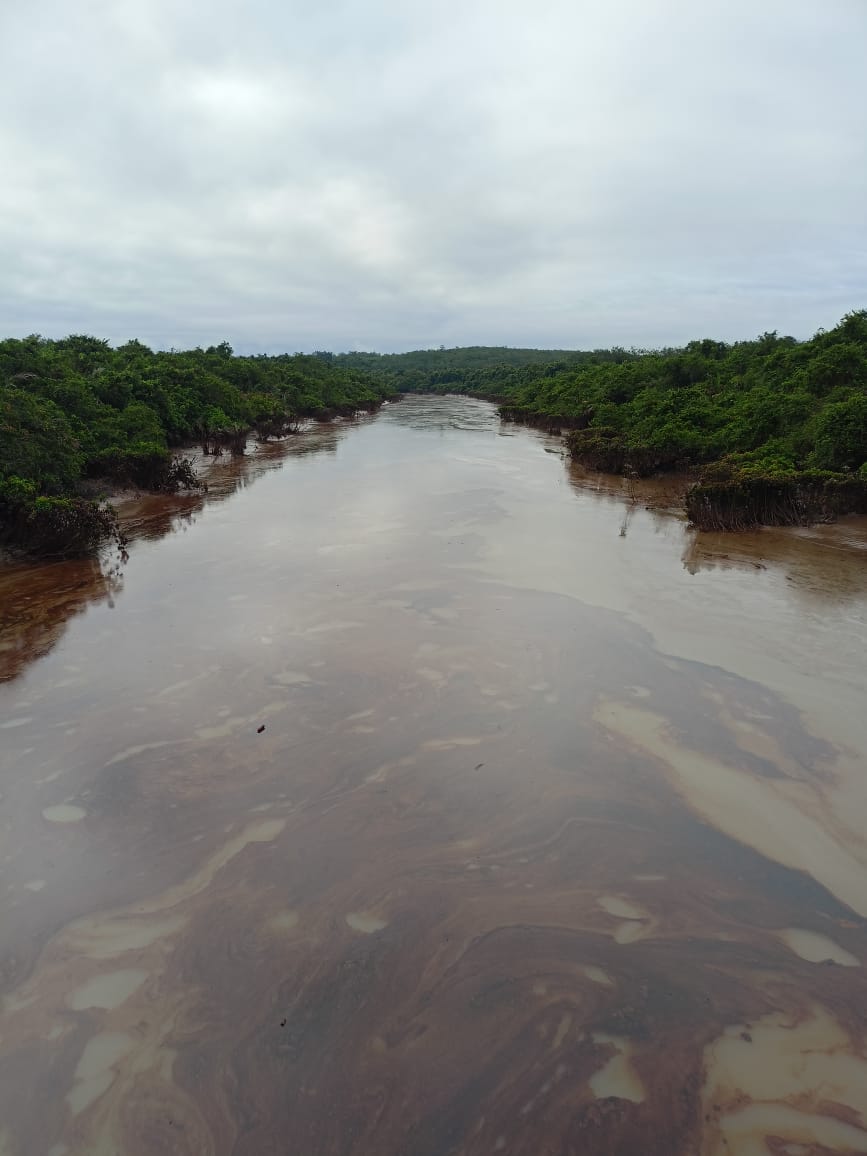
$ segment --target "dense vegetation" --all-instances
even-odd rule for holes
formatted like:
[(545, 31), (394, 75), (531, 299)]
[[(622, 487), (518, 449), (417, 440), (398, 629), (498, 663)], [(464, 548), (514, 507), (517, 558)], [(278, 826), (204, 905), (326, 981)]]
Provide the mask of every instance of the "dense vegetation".
[(265, 437), (292, 432), (303, 417), (327, 417), (373, 407), (392, 392), (390, 385), (322, 356), (235, 357), (227, 344), (184, 352), (156, 352), (134, 340), (116, 349), (94, 337), (74, 336), (56, 341), (36, 337), (0, 341), (0, 543), (44, 554), (85, 553), (112, 530), (111, 512), (82, 496), (96, 484), (131, 485), (158, 491), (196, 483), (187, 462), (173, 454), (173, 448), (198, 440), (207, 452), (242, 451), (249, 430)]
[(867, 310), (848, 313), (836, 328), (802, 342), (772, 333), (733, 345), (705, 338), (679, 349), (567, 351), (476, 347), (385, 355), (365, 353), (236, 357), (227, 344), (184, 352), (156, 352), (134, 340), (116, 349), (94, 337), (74, 336), (56, 341), (36, 337), (0, 341), (0, 542), (45, 554), (84, 553), (113, 530), (112, 513), (87, 498), (95, 486), (130, 485), (159, 490), (196, 484), (188, 464), (172, 449), (198, 440), (206, 452), (242, 451), (249, 431), (264, 437), (292, 432), (304, 416), (326, 417), (372, 407), (394, 392), (456, 391), (500, 401), (502, 417), (566, 431), (571, 454), (592, 468), (638, 475), (669, 471), (692, 471), (700, 481), (686, 496), (689, 515), (699, 526), (727, 529), (765, 522), (796, 522), (833, 517), (846, 510), (867, 511)]
[(849, 313), (835, 328), (802, 342), (769, 332), (754, 340), (729, 344), (709, 339), (694, 341), (681, 349), (650, 352), (615, 350), (562, 356), (552, 353), (530, 360), (519, 350), (511, 363), (482, 364), (477, 351), (459, 371), (460, 351), (449, 351), (454, 379), (444, 379), (442, 366), (434, 365), (418, 388), (409, 383), (427, 355), (402, 355), (388, 362), (390, 375), (399, 363), (408, 367), (404, 389), (455, 390), (500, 401), (504, 418), (567, 430), (570, 453), (585, 464), (601, 470), (642, 475), (661, 472), (705, 470), (698, 490), (690, 494), (689, 514), (700, 525), (727, 529), (763, 522), (789, 523), (833, 516), (847, 509), (867, 510), (867, 310)]
[(386, 354), (355, 352), (330, 355), (339, 364), (363, 370), (389, 382), (399, 392), (479, 392), (480, 375), (491, 374), (494, 380), (507, 377), (511, 371), (525, 367), (545, 367), (553, 363), (566, 367), (615, 362), (640, 356), (637, 352), (617, 348), (592, 352), (483, 346), (421, 350), (398, 354)]

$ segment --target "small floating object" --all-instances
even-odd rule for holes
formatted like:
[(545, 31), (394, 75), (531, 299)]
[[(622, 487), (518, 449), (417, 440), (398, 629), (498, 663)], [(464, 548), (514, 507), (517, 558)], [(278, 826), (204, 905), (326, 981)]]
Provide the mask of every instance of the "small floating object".
[(260, 734), (265, 731), (265, 725), (263, 724), (257, 728), (257, 733)]

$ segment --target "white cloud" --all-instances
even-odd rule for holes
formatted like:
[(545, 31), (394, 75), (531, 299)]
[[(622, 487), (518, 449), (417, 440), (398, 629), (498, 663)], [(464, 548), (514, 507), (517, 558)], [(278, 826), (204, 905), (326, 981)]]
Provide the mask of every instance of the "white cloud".
[(698, 335), (747, 336), (769, 327), (805, 335), (865, 302), (866, 78), (861, 59), (867, 19), (863, 0), (704, 0), (535, 0), (299, 4), (268, 0), (174, 3), (167, 0), (33, 0), (0, 17), (0, 150), (0, 311), (4, 332), (58, 335), (71, 329), (171, 346), (229, 338), (238, 349), (393, 347), (481, 342), (569, 346), (670, 343)]

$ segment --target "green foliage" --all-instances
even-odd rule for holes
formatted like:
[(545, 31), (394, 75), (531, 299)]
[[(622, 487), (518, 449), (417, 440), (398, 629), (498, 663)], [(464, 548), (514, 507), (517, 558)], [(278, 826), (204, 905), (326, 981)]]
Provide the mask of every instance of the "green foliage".
[(828, 404), (817, 414), (814, 424), (814, 447), (810, 455), (810, 462), (821, 469), (834, 470), (858, 470), (867, 463), (867, 392), (862, 385), (859, 390), (853, 391), (843, 400)]
[[(304, 417), (327, 417), (377, 405), (394, 392), (394, 388), (334, 359), (312, 356), (236, 357), (228, 343), (184, 352), (155, 352), (136, 340), (114, 349), (98, 338), (77, 334), (55, 342), (36, 336), (0, 341), (0, 486), (4, 487), (1, 537), (44, 553), (73, 553), (108, 532), (101, 512), (74, 497), (82, 478), (106, 478), (118, 484), (164, 491), (196, 483), (189, 463), (173, 454), (171, 448), (197, 440), (241, 452), (250, 429), (271, 437), (289, 431)], [(22, 485), (34, 487), (29, 495), (16, 488)]]
[(157, 492), (174, 492), (182, 488), (192, 488), (198, 485), (195, 473), (187, 459), (173, 455), (161, 445), (144, 441), (138, 441), (125, 446), (112, 446), (102, 450), (92, 458), (88, 465), (91, 476), (110, 478), (115, 484)]
[(115, 512), (109, 507), (77, 497), (53, 497), (39, 494), (35, 483), (14, 476), (0, 480), (0, 545), (41, 557), (62, 557), (83, 556), (93, 552), (110, 536), (121, 542)]
[(114, 349), (98, 338), (77, 334), (56, 342), (37, 337), (0, 341), (0, 477), (14, 475), (33, 480), (44, 493), (70, 493), (81, 474), (92, 476), (116, 462), (125, 477), (143, 453), (161, 451), (163, 461), (171, 461), (168, 449), (209, 435), (238, 436), (263, 423), (273, 429), (303, 417), (326, 417), (376, 405), (395, 390), (353, 368), (317, 356), (236, 357), (226, 341), (203, 351), (155, 352), (135, 340)]
[[(518, 371), (526, 367), (535, 367), (542, 372), (551, 372), (555, 365), (576, 365), (620, 362), (637, 356), (636, 352), (617, 348), (592, 352), (478, 346), (447, 349), (443, 347), (398, 354), (354, 352), (335, 355), (322, 353), (315, 355), (339, 365), (367, 372), (389, 383), (399, 392), (448, 392), (481, 393), (479, 382), (487, 375), (487, 384), (497, 383), (506, 388)], [(484, 396), (504, 396), (500, 389), (491, 389)]]
[(43, 492), (51, 494), (70, 490), (80, 473), (83, 461), (72, 427), (65, 414), (55, 402), (15, 387), (0, 388), (0, 478), (11, 475), (34, 481)]
[[(729, 497), (748, 483), (759, 496), (752, 509), (777, 508), (774, 485), (791, 486), (793, 478), (810, 477), (814, 500), (822, 471), (821, 508), (836, 509), (867, 477), (867, 310), (849, 312), (837, 327), (802, 343), (774, 332), (731, 345), (705, 337), (680, 349), (567, 351), (477, 347), (382, 355), (363, 353), (239, 357), (225, 341), (203, 350), (157, 352), (134, 340), (114, 349), (98, 338), (77, 334), (55, 342), (37, 336), (0, 341), (0, 480), (6, 541), (10, 525), (42, 542), (82, 527), (81, 541), (93, 540), (98, 528), (90, 512), (39, 501), (72, 498), (82, 477), (108, 477), (121, 484), (160, 489), (190, 484), (189, 468), (171, 449), (191, 441), (240, 453), (251, 428), (268, 437), (293, 430), (302, 417), (324, 418), (373, 406), (395, 392), (459, 392), (500, 401), (506, 417), (568, 432), (572, 454), (596, 468), (640, 474), (720, 465)], [(787, 509), (798, 510), (806, 490)]]
[(399, 355), (346, 355), (411, 391), (459, 391), (501, 402), (503, 417), (571, 432), (568, 439), (572, 454), (594, 469), (640, 473), (694, 469), (723, 459), (746, 475), (772, 477), (817, 469), (841, 473), (864, 472), (867, 467), (867, 311), (852, 311), (833, 329), (802, 343), (771, 331), (756, 339), (730, 345), (710, 339), (696, 340), (683, 348), (649, 352), (619, 350), (583, 352), (484, 349), (429, 351)]

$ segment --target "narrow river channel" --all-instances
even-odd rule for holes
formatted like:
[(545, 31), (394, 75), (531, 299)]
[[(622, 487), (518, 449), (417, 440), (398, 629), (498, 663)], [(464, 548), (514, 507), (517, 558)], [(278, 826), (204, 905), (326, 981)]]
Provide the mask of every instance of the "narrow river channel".
[(0, 1155), (19, 1156), (804, 1156), (867, 1153), (867, 523), (696, 540), (659, 487), (633, 494), (618, 480), (578, 476), (555, 438), (498, 421), (494, 406), (466, 399), (414, 397), (355, 422), (330, 425), (213, 465), (208, 497), (130, 500), (121, 508), (132, 539), (128, 561), (0, 567)]

